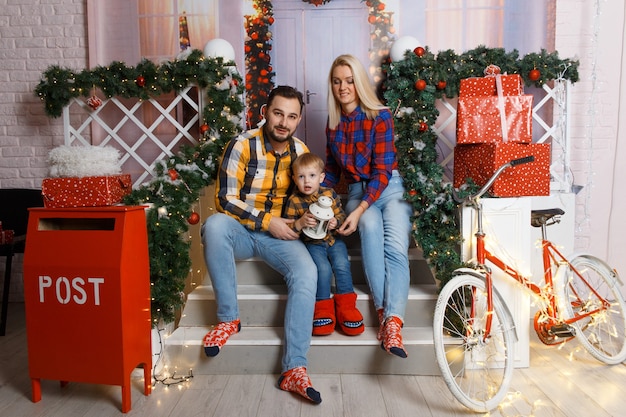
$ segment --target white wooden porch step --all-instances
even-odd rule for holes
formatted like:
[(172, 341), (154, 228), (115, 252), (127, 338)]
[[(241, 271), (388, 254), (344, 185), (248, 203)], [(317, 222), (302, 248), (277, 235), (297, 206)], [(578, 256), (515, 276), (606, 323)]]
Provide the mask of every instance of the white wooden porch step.
[[(362, 335), (350, 337), (337, 332), (329, 336), (313, 337), (308, 359), (311, 372), (318, 373), (356, 373), (379, 374), (432, 375), (439, 374), (434, 358), (432, 327), (404, 327), (403, 332), (404, 344), (409, 356), (405, 360), (389, 354), (380, 348), (380, 342), (376, 338), (377, 327), (367, 327)], [(205, 356), (201, 340), (211, 327), (180, 327), (165, 341), (169, 354), (175, 354), (177, 366), (183, 369), (193, 369), (194, 374), (251, 374), (280, 373), (283, 327), (244, 327), (239, 334), (232, 335), (218, 356), (211, 358)]]
[[(238, 299), (242, 324), (256, 326), (281, 326), (283, 322), (285, 305), (287, 298), (287, 290), (285, 284), (258, 285), (254, 284), (248, 285), (238, 285)], [(215, 300), (215, 295), (212, 286), (200, 286), (190, 293), (179, 326), (203, 326), (217, 322)], [(436, 300), (436, 285), (412, 285), (409, 290), (409, 296), (405, 319), (406, 325), (415, 326), (429, 326), (432, 321), (432, 314)], [(363, 315), (366, 326), (377, 325), (377, 316), (367, 286), (363, 285), (355, 285), (355, 292), (357, 296), (357, 306)]]

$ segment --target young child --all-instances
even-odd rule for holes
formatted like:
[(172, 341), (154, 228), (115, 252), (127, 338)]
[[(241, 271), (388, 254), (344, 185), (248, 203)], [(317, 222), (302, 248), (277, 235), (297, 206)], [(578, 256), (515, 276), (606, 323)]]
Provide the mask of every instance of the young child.
[[(302, 238), (318, 269), (318, 279), (313, 328), (313, 335), (328, 335), (334, 331), (336, 322), (346, 335), (358, 335), (364, 332), (363, 316), (356, 306), (356, 296), (354, 292), (349, 259), (345, 243), (330, 231), (337, 228), (346, 217), (340, 199), (333, 189), (319, 186), (324, 179), (324, 161), (315, 154), (306, 153), (298, 156), (292, 164), (293, 180), (297, 188), (287, 201), (284, 210), (284, 217), (297, 220), (291, 225), (299, 234), (305, 227), (316, 227), (317, 221), (309, 211), (309, 206), (323, 196), (329, 197), (333, 202), (334, 217), (329, 220), (328, 232), (324, 238), (314, 239), (301, 232)], [(331, 282), (334, 274), (336, 289), (333, 299), (331, 297)]]

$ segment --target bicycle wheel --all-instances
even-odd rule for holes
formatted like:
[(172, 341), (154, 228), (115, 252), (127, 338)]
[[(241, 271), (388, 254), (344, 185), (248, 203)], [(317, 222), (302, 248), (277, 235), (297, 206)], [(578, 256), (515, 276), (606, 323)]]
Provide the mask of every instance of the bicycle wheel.
[(621, 293), (616, 273), (603, 261), (593, 256), (584, 254), (575, 257), (569, 261), (575, 270), (568, 266), (564, 267), (564, 272), (561, 272), (557, 286), (561, 291), (560, 303), (564, 306), (569, 318), (577, 317), (602, 307), (602, 301), (599, 297), (610, 303), (610, 308), (601, 310), (597, 313), (580, 319), (572, 323), (576, 330), (577, 338), (590, 354), (598, 360), (607, 364), (616, 364), (626, 360), (626, 303)]
[(507, 393), (513, 369), (514, 347), (514, 336), (512, 319), (505, 312), (502, 300), (494, 288), (492, 321), (490, 334), (485, 338), (485, 320), (488, 315), (486, 285), (482, 277), (465, 274), (453, 278), (444, 286), (437, 300), (434, 316), (434, 344), (437, 362), (446, 383), (454, 397), (463, 405), (476, 412), (487, 412), (497, 407)]

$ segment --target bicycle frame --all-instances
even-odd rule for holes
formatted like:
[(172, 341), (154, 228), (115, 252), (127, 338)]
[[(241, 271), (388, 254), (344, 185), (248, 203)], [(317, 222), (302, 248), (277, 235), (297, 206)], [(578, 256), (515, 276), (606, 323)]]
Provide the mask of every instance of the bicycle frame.
[[(487, 249), (485, 241), (485, 235), (482, 222), (483, 208), (479, 200), (475, 199), (471, 205), (477, 210), (477, 230), (475, 234), (476, 254), (478, 264), (485, 274), (487, 295), (487, 308), (489, 313), (486, 319), (484, 340), (488, 338), (491, 331), (493, 304), (493, 293), (492, 289), (493, 283), (491, 269), (486, 264), (487, 260), (508, 276), (512, 278), (534, 294), (547, 302), (546, 310), (547, 318), (547, 325), (559, 323), (570, 324), (595, 314), (610, 307), (610, 303), (598, 293), (555, 246), (546, 236), (546, 224), (542, 224), (542, 250), (544, 273), (544, 289), (509, 265)], [(565, 273), (560, 268), (569, 267), (602, 302), (602, 306), (571, 318), (563, 319), (559, 317), (559, 308), (554, 289), (555, 281), (553, 270), (553, 265), (557, 265), (556, 274)], [(583, 304), (583, 300), (579, 298), (577, 302)], [(578, 297), (573, 287), (572, 292)]]

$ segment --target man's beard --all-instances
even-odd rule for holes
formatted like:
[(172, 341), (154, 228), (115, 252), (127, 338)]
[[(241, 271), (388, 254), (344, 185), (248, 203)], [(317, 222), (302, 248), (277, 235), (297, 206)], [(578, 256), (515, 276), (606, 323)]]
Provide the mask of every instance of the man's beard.
[(267, 124), (263, 126), (263, 130), (264, 136), (269, 138), (270, 139), (279, 143), (287, 142), (291, 140), (293, 136), (292, 134), (289, 134), (285, 137), (278, 137), (268, 128)]

